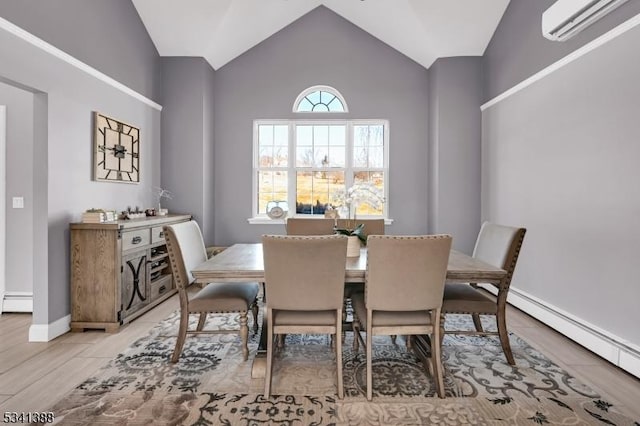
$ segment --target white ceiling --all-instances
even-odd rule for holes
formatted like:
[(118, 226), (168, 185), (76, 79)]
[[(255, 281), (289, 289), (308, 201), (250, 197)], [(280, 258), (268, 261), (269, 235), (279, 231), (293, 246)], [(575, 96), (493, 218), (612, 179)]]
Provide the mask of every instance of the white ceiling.
[(359, 27), (427, 68), (439, 57), (466, 56), (478, 56), (483, 54), (510, 0), (180, 0), (132, 0), (158, 51), (161, 56), (203, 56), (216, 70), (318, 6), (323, 5)]

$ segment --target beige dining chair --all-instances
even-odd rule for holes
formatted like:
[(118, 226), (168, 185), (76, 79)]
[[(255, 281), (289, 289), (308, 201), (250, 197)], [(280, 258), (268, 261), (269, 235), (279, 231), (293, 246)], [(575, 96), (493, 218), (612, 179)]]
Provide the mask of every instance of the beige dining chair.
[[(248, 360), (248, 324), (247, 313), (251, 309), (253, 314), (254, 330), (257, 331), (258, 325), (257, 319), (258, 313), (257, 296), (259, 288), (258, 283), (209, 283), (189, 299), (187, 288), (196, 281), (191, 273), (192, 269), (207, 260), (207, 253), (199, 226), (194, 220), (163, 227), (170, 266), (175, 284), (179, 292), (180, 308), (180, 323), (176, 345), (170, 361), (174, 363), (179, 360), (186, 338), (186, 334), (223, 333), (240, 332), (244, 360)], [(240, 330), (203, 330), (208, 313), (240, 313)], [(190, 314), (199, 314), (199, 320), (195, 330), (188, 330)]]
[(342, 358), (342, 342), (337, 336), (341, 334), (342, 323), (343, 289), (345, 276), (347, 237), (342, 235), (320, 236), (262, 236), (265, 274), (266, 310), (268, 334), (267, 339), (267, 360), (264, 397), (269, 397), (272, 383), (274, 336), (285, 334), (331, 334), (334, 338), (336, 353), (338, 398), (343, 398)]
[(441, 358), (440, 326), (442, 299), (452, 239), (449, 235), (403, 236), (383, 236), (373, 235), (368, 238), (367, 270), (364, 294), (354, 294), (352, 298), (356, 317), (354, 323), (357, 338), (361, 339), (360, 333), (363, 327), (366, 331), (366, 361), (367, 399), (371, 400), (373, 395), (372, 376), (372, 353), (373, 335), (431, 335), (431, 365), (438, 396), (444, 398), (443, 370)]
[(334, 234), (334, 219), (320, 218), (288, 218), (286, 222), (286, 231), (287, 235), (330, 235)]
[[(484, 291), (477, 288), (477, 283), (463, 284), (449, 284), (445, 286), (443, 306), (442, 310), (443, 314), (471, 314), (476, 331), (466, 330), (443, 330), (443, 334), (461, 334), (498, 335), (506, 358), (509, 364), (515, 365), (515, 361), (511, 350), (506, 322), (506, 310), (507, 296), (512, 278), (526, 231), (525, 228), (513, 227), (484, 222), (478, 236), (473, 253), (473, 257), (506, 270), (507, 274), (499, 286), (497, 300)], [(492, 315), (496, 318), (498, 332), (485, 331), (481, 325), (480, 315)]]
[(371, 235), (385, 235), (385, 224), (384, 219), (356, 219), (352, 220), (346, 219), (338, 219), (336, 228), (347, 228), (351, 227), (354, 228), (360, 225), (360, 224), (364, 224), (364, 235), (368, 236)]

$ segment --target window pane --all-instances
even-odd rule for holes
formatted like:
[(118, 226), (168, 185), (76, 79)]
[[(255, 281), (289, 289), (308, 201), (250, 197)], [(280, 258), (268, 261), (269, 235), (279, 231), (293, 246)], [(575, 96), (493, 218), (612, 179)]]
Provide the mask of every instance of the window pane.
[(288, 147), (284, 146), (285, 147), (277, 146), (273, 150), (273, 165), (279, 167), (286, 167), (287, 165), (288, 151)]
[(369, 162), (368, 167), (375, 168), (382, 168), (384, 165), (384, 155), (383, 146), (373, 147), (369, 149)]
[(329, 145), (336, 146), (345, 146), (346, 127), (342, 125), (335, 125), (329, 127)]
[(384, 138), (384, 126), (380, 125), (373, 125), (369, 127), (369, 144), (372, 146), (382, 146)]
[(345, 147), (329, 147), (329, 167), (345, 167), (345, 154), (346, 152)]
[(258, 171), (258, 214), (266, 214), (267, 203), (271, 201), (287, 201), (287, 171), (281, 171), (273, 172), (269, 171)]
[(274, 145), (287, 146), (288, 144), (288, 126), (284, 125), (276, 125), (278, 126), (274, 126)]
[(326, 105), (328, 105), (335, 97), (336, 96), (328, 92), (322, 91), (320, 93), (320, 102)]
[(320, 101), (320, 92), (318, 91), (314, 91), (306, 96), (306, 97), (310, 102), (314, 104), (314, 105), (319, 103)]
[(273, 148), (269, 146), (267, 147), (261, 147), (260, 149), (259, 160), (259, 167), (269, 167), (273, 166)]
[(322, 146), (327, 146), (328, 144), (329, 130), (328, 126), (318, 125), (313, 127), (313, 143), (315, 147)]
[(296, 151), (296, 167), (312, 167), (315, 163), (314, 159), (313, 150), (311, 147), (299, 147)]
[(314, 104), (309, 101), (308, 99), (304, 98), (299, 104), (297, 110), (299, 112), (308, 112), (312, 111)]
[(301, 214), (323, 214), (334, 193), (339, 189), (344, 189), (344, 172), (331, 172), (319, 171), (317, 172), (298, 172), (296, 183), (297, 194), (296, 207), (296, 213)]
[(313, 126), (304, 125), (296, 126), (296, 142), (297, 146), (312, 146), (313, 142)]
[(355, 126), (353, 127), (354, 135), (354, 145), (357, 146), (367, 146), (368, 144), (368, 126)]
[(328, 105), (330, 113), (331, 112), (344, 112), (344, 108), (342, 102), (336, 97), (331, 101), (330, 101)]
[(354, 167), (363, 167), (361, 168), (367, 167), (368, 161), (368, 149), (365, 147), (354, 147), (353, 164)]
[(382, 215), (384, 211), (383, 199), (384, 195), (384, 172), (369, 172), (365, 171), (363, 172), (358, 172), (354, 173), (354, 183), (362, 183), (369, 182), (376, 188), (377, 194), (372, 196), (372, 204), (363, 204), (359, 205), (356, 211), (356, 215)]

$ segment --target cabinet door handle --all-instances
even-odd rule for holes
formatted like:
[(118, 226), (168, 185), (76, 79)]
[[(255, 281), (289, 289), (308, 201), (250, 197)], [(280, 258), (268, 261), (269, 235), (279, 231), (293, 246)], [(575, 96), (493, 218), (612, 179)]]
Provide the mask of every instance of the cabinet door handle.
[(142, 242), (142, 237), (138, 236), (137, 236), (132, 239), (132, 244), (138, 244)]
[(163, 286), (159, 287), (159, 294), (161, 294), (165, 292), (166, 291), (166, 287), (165, 285), (161, 285)]
[(159, 236), (159, 238), (163, 238), (164, 236), (164, 232), (162, 231), (160, 231)]

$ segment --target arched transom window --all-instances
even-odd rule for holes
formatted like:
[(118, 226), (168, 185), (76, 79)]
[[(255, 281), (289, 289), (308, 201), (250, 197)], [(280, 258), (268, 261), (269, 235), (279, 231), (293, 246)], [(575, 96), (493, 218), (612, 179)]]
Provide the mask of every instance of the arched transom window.
[(348, 108), (345, 100), (341, 94), (335, 89), (329, 86), (320, 85), (318, 86), (312, 86), (299, 94), (294, 103), (293, 112), (306, 113), (323, 113), (321, 112), (341, 113), (348, 112)]

